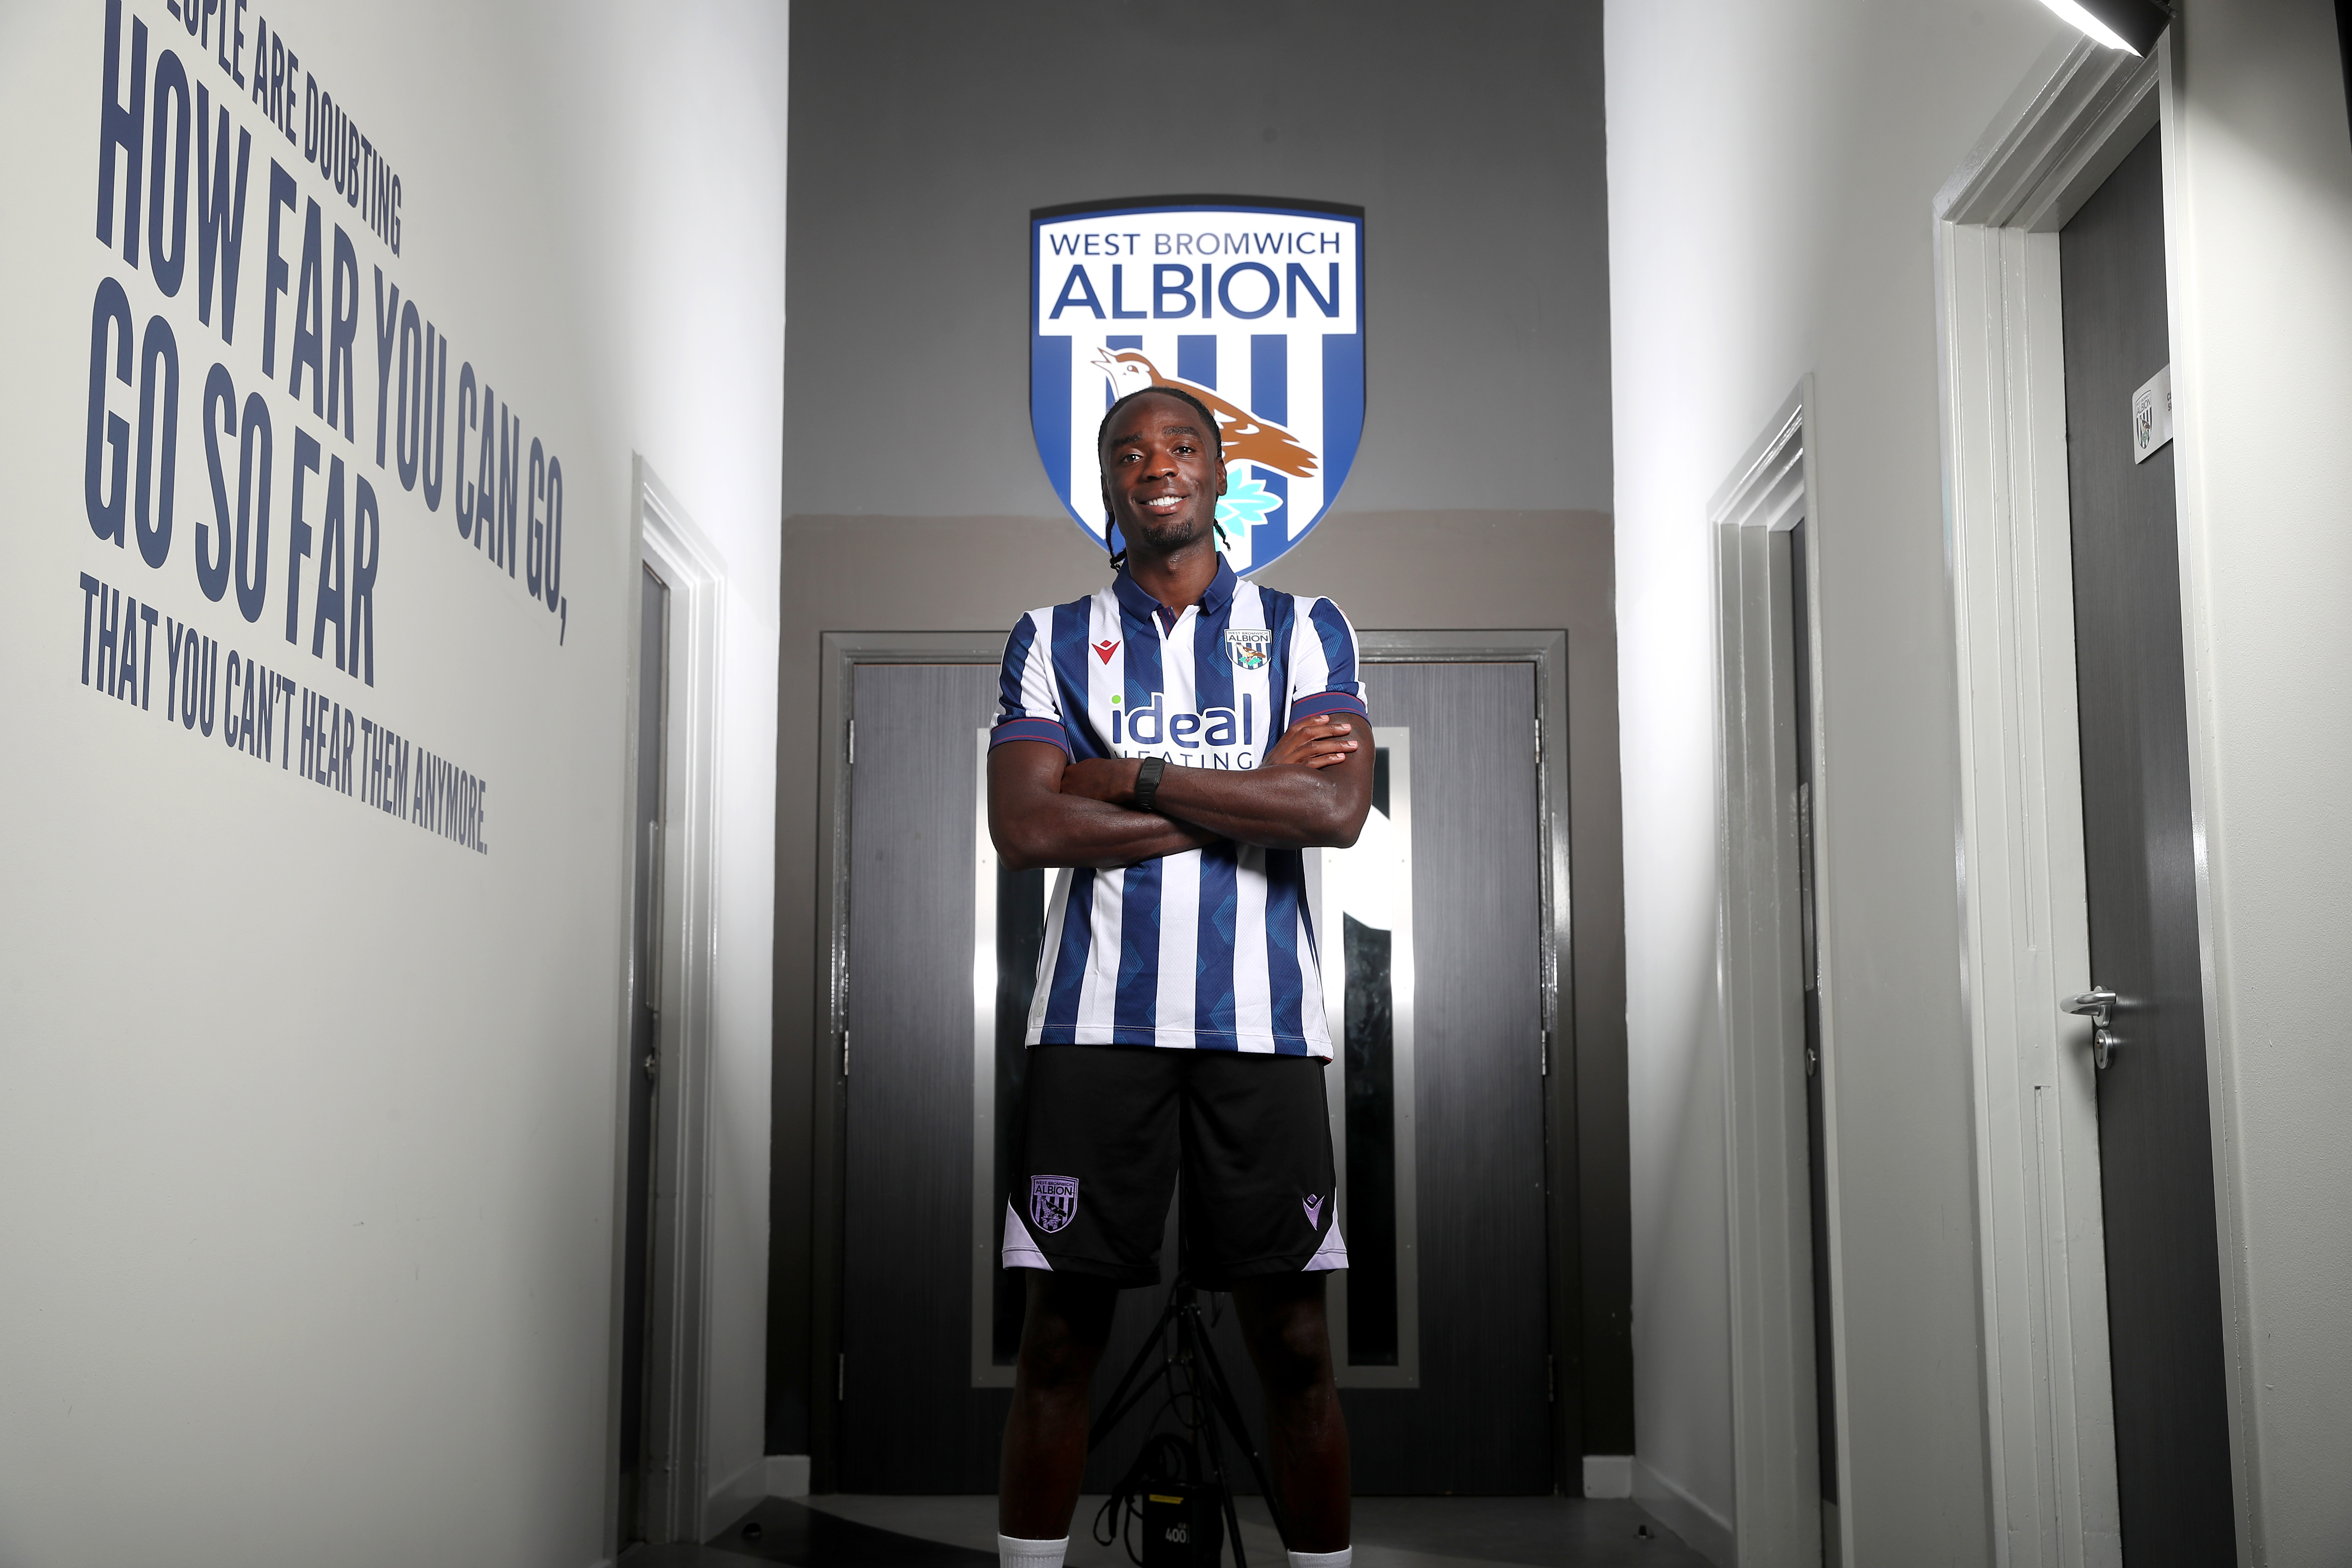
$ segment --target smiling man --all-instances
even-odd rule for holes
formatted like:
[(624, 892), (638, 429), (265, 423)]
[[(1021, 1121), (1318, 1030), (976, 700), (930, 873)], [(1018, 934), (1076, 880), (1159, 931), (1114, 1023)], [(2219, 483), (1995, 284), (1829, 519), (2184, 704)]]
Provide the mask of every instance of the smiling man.
[(1186, 393), (1155, 386), (1119, 399), (1097, 435), (1107, 518), (1128, 545), (1109, 586), (1085, 599), (1029, 613), (1009, 638), (988, 773), (991, 835), (1009, 868), (1064, 868), (1053, 893), (1027, 1038), (1033, 1052), (1003, 1246), (1003, 1267), (1034, 1270), (1001, 1470), (1000, 1557), (1026, 1568), (1060, 1568), (1085, 1463), (1090, 1388), (1120, 1288), (1155, 1283), (1167, 1205), (1181, 1179), (1185, 1266), (1197, 1287), (1230, 1290), (1265, 1394), (1272, 1478), (1290, 1525), (1291, 1568), (1348, 1568), (1348, 1437), (1334, 1386), (1324, 1304), (1326, 1272), (1345, 1267), (1323, 1075), (1332, 1054), (1306, 894), (1302, 850), (1353, 844), (1370, 805), (1373, 756), (1352, 628), (1334, 605), (1240, 582), (1217, 551), (1216, 506), (1226, 481), (1215, 416)]

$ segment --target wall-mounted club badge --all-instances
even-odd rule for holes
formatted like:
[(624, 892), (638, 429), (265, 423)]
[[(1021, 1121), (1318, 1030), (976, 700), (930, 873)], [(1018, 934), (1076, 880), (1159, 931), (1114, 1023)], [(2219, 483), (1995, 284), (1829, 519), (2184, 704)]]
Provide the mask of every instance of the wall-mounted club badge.
[[(1037, 447), (1055, 492), (1095, 548), (1108, 547), (1094, 437), (1105, 410), (1118, 397), (1150, 385), (1181, 386), (1217, 416), (1229, 485), (1216, 512), (1220, 546), (1235, 573), (1255, 573), (1282, 557), (1320, 521), (1347, 478), (1363, 430), (1362, 209), (1294, 202), (1130, 200), (1043, 208), (1032, 213), (1031, 411)], [(1229, 638), (1226, 650), (1243, 668), (1252, 664)]]
[(1223, 634), (1223, 645), (1229, 661), (1237, 668), (1246, 670), (1255, 670), (1265, 667), (1268, 658), (1272, 635), (1271, 630), (1261, 628), (1229, 628)]

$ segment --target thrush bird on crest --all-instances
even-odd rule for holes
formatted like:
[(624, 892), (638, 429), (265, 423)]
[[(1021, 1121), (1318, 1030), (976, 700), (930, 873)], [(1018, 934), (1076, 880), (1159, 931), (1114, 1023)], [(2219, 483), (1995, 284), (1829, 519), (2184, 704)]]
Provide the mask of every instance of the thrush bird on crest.
[(1216, 416), (1225, 460), (1229, 463), (1246, 461), (1294, 477), (1310, 477), (1318, 471), (1318, 457), (1279, 425), (1260, 418), (1204, 386), (1161, 374), (1148, 357), (1136, 350), (1111, 350), (1100, 349), (1094, 362), (1109, 378), (1115, 398), (1153, 386), (1182, 389), (1206, 405)]

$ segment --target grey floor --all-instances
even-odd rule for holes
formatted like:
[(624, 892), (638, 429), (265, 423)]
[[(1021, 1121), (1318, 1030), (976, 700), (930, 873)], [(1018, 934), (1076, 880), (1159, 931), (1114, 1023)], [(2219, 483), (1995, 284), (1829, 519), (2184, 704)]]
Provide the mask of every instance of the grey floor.
[[(1704, 1568), (1704, 1559), (1635, 1503), (1579, 1498), (1357, 1498), (1354, 1506), (1354, 1560), (1359, 1568)], [(704, 1546), (639, 1547), (621, 1558), (622, 1568), (751, 1568), (778, 1562), (803, 1568), (982, 1568), (995, 1562), (995, 1500), (985, 1496), (926, 1497), (830, 1495), (792, 1500), (770, 1499)], [(1090, 1533), (1102, 1498), (1083, 1499), (1073, 1525), (1067, 1568), (1132, 1568), (1122, 1547), (1098, 1545)], [(1261, 1503), (1244, 1498), (1237, 1506), (1252, 1568), (1283, 1568), (1286, 1559)]]

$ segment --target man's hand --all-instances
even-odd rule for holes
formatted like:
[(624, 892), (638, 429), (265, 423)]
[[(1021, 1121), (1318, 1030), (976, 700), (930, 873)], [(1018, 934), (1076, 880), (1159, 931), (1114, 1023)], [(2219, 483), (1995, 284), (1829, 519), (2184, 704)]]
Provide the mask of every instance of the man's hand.
[(1305, 718), (1294, 722), (1266, 755), (1262, 765), (1301, 764), (1318, 769), (1328, 767), (1346, 761), (1360, 746), (1354, 736), (1354, 719), (1342, 711)]
[[(1131, 809), (1136, 761), (1097, 759), (1071, 766), (1060, 747), (1024, 740), (995, 746), (988, 755), (989, 829), (1004, 865), (1011, 869), (1074, 866), (1107, 868), (1130, 866), (1218, 842), (1222, 834), (1162, 816)], [(1114, 804), (1123, 792), (1126, 805)]]

